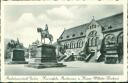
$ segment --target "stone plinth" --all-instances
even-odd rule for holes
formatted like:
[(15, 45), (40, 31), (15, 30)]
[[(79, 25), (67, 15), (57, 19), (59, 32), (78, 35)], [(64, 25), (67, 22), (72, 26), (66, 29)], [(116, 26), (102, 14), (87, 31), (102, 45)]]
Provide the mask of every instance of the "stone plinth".
[(27, 64), (27, 62), (25, 60), (25, 55), (24, 57), (25, 53), (23, 49), (14, 49), (11, 54), (11, 62), (9, 63), (16, 64)]
[(118, 61), (118, 55), (117, 50), (114, 46), (113, 48), (108, 47), (110, 48), (106, 48), (105, 59), (105, 63), (112, 64), (116, 64)]
[(29, 62), (29, 64), (27, 66), (35, 68), (40, 68), (55, 67), (61, 67), (66, 66), (61, 63), (57, 63), (56, 54), (55, 50), (56, 48), (54, 46), (46, 44), (42, 44), (42, 45), (37, 46), (37, 52), (34, 58), (32, 58), (33, 60)]

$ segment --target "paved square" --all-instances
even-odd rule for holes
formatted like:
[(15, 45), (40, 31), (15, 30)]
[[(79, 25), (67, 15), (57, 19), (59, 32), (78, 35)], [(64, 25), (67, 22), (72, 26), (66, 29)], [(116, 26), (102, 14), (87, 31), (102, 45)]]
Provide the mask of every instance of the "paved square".
[(88, 63), (79, 61), (75, 61), (73, 62), (64, 62), (64, 64), (68, 66), (64, 67), (50, 68), (37, 69), (24, 66), (26, 64), (13, 64), (5, 65), (5, 75), (119, 75), (123, 74), (123, 64), (112, 64), (96, 63)]

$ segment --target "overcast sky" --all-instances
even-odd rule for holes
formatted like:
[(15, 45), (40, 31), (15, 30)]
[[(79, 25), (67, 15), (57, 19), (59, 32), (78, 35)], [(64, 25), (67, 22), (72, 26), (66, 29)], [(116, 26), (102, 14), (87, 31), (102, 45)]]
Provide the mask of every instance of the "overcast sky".
[[(4, 10), (5, 20), (5, 38), (10, 39), (15, 39), (19, 38), (20, 41), (26, 46), (27, 46), (38, 39), (40, 40), (40, 35), (41, 34), (37, 33), (37, 27), (41, 27), (44, 28), (46, 23), (47, 25), (48, 23), (49, 31), (53, 36), (54, 38), (54, 42), (56, 42), (56, 41), (64, 30), (65, 29), (71, 28), (82, 24), (90, 22), (94, 16), (96, 20), (122, 12), (123, 10), (121, 5), (85, 5), (77, 6), (79, 5), (69, 6), (62, 5), (58, 6), (48, 5), (47, 6), (41, 5), (12, 5), (9, 6), (5, 6), (5, 12)], [(47, 40), (46, 40), (47, 42), (49, 41)]]

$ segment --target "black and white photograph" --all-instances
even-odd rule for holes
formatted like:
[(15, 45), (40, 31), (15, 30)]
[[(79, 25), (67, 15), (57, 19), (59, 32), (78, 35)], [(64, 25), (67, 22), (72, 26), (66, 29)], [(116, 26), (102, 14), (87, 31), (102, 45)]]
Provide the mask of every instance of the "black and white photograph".
[(3, 10), (4, 20), (3, 34), (4, 44), (4, 53), (2, 53), (4, 57), (4, 72), (5, 76), (44, 76), (42, 75), (49, 76), (55, 76), (53, 75), (62, 76), (60, 75), (69, 76), (87, 76), (106, 75), (119, 76), (124, 75), (124, 66), (126, 61), (124, 61), (127, 56), (125, 55), (124, 50), (124, 28), (128, 28), (124, 26), (124, 11), (122, 3), (117, 5), (115, 4), (104, 4), (100, 5), (96, 4), (72, 5), (63, 5), (65, 4), (59, 5), (48, 5), (42, 5), (3, 5), (4, 11)]

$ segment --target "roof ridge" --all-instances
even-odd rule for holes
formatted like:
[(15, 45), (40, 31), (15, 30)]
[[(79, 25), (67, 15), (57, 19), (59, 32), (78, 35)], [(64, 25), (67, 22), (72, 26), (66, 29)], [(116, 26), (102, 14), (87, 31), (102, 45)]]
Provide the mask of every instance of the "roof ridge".
[(103, 18), (97, 20), (95, 21), (100, 21), (107, 18), (112, 18), (110, 17), (116, 16), (122, 14), (123, 14), (123, 12), (119, 12), (121, 13), (114, 14), (110, 16), (107, 16)]
[[(103, 18), (101, 18), (97, 20), (95, 20), (96, 22), (107, 18), (110, 18), (117, 15), (123, 14), (123, 12), (119, 12), (121, 13), (114, 14)], [(65, 30), (65, 31), (68, 30), (80, 27), (81, 26), (83, 26), (89, 24), (91, 22), (86, 22), (88, 23), (84, 23), (79, 25)]]
[(68, 30), (80, 27), (81, 26), (83, 26), (88, 24), (90, 23), (83, 23), (85, 24), (78, 25), (78, 26), (67, 29), (65, 30)]

